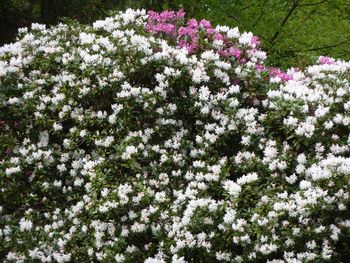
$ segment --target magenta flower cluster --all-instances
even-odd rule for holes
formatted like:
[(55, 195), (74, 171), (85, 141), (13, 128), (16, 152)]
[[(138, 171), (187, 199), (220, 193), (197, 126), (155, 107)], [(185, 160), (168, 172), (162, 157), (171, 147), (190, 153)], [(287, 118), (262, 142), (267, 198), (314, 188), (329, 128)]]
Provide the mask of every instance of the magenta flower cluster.
[(164, 11), (160, 13), (154, 11), (150, 11), (148, 12), (149, 20), (146, 26), (147, 30), (153, 33), (162, 33), (175, 37), (177, 29), (177, 25), (175, 25), (184, 19), (185, 13), (183, 10), (180, 10), (176, 12), (174, 11)]
[(318, 60), (319, 64), (323, 65), (326, 64), (330, 64), (328, 65), (335, 64), (335, 60), (332, 58), (325, 56), (320, 56)]
[[(185, 13), (182, 9), (178, 11), (164, 11), (162, 12), (148, 11), (148, 22), (146, 26), (147, 31), (157, 34), (162, 34), (169, 37), (176, 42), (177, 45), (182, 48), (186, 48), (190, 54), (205, 50), (211, 45), (217, 43), (221, 44), (218, 50), (218, 54), (223, 57), (232, 58), (236, 59), (238, 63), (242, 64), (250, 61), (249, 57), (246, 55), (248, 52), (252, 54), (258, 51), (260, 44), (259, 37), (251, 35), (249, 39), (245, 41), (242, 41), (238, 38), (234, 39), (223, 32), (213, 28), (210, 21), (203, 19), (199, 21), (193, 18), (188, 20), (185, 24)], [(271, 68), (264, 66), (259, 62), (256, 62), (256, 68), (260, 71), (264, 71), (268, 73), (269, 77), (273, 78), (278, 77), (283, 81), (287, 81), (293, 79), (293, 77), (277, 68)], [(330, 63), (325, 56), (321, 63), (326, 64)], [(251, 49), (247, 51), (247, 45)]]
[(272, 77), (277, 77), (283, 80), (284, 81), (292, 80), (293, 78), (293, 77), (285, 72), (284, 73), (281, 69), (277, 68), (269, 68), (269, 76)]
[[(199, 21), (195, 19), (189, 19), (186, 24), (184, 21), (185, 12), (181, 10), (179, 11), (164, 11), (159, 13), (154, 11), (148, 11), (148, 22), (146, 26), (147, 30), (155, 34), (160, 33), (167, 35), (176, 40), (179, 47), (184, 47), (191, 53), (195, 53), (195, 52), (205, 48), (204, 43), (200, 43), (201, 38), (202, 39), (206, 40), (206, 43), (212, 43), (215, 41), (222, 41), (224, 45), (220, 50), (219, 54), (226, 57), (234, 57), (240, 60), (242, 53), (242, 51), (236, 47), (235, 43), (222, 33), (213, 28), (210, 21), (203, 19)], [(260, 44), (258, 37), (253, 36), (251, 40), (252, 46), (258, 47)]]

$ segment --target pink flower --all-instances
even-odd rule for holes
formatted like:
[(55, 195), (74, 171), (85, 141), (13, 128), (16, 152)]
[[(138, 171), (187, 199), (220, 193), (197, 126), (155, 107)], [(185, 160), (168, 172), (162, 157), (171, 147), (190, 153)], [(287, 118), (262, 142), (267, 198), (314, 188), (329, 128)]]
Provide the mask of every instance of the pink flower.
[(231, 55), (239, 59), (241, 56), (241, 52), (242, 54), (241, 50), (240, 50), (236, 48), (230, 48), (229, 50)]
[(230, 47), (229, 49), (221, 50), (219, 51), (220, 55), (225, 56), (223, 57), (228, 57), (232, 56), (238, 59), (241, 57), (241, 52), (242, 54), (241, 50), (240, 50), (236, 48)]
[(176, 34), (176, 24), (184, 17), (185, 13), (182, 9), (177, 12), (171, 11), (164, 11), (160, 13), (153, 11), (149, 11), (148, 14), (149, 18), (146, 27), (147, 30), (153, 33), (164, 33), (172, 36), (173, 38)]
[(165, 24), (157, 24), (155, 25), (151, 24), (147, 24), (147, 26), (146, 26), (149, 31), (155, 33), (164, 33), (174, 35), (175, 31), (175, 26), (173, 24), (169, 24), (167, 23)]
[(147, 13), (149, 17), (149, 19), (154, 20), (158, 20), (159, 16), (160, 15), (156, 12), (151, 10), (149, 11), (147, 12), (149, 13)]
[(190, 54), (191, 53), (192, 53), (196, 51), (197, 47), (197, 38), (193, 38), (191, 42), (188, 42), (183, 40), (179, 40), (178, 45), (182, 48), (186, 48)]
[(292, 80), (293, 78), (293, 77), (277, 68), (271, 68), (269, 69), (270, 73), (270, 77), (278, 77), (284, 81)]
[(198, 28), (198, 23), (196, 19), (190, 19), (189, 21), (188, 19), (187, 26), (191, 28), (196, 29)]
[(215, 33), (216, 32), (215, 29), (211, 28), (206, 28), (207, 34), (211, 35)]
[(214, 35), (214, 39), (217, 40), (224, 40), (224, 39), (223, 35), (219, 33), (215, 33)]
[(285, 81), (292, 80), (293, 78), (293, 77), (284, 72), (282, 72), (277, 75), (277, 76), (281, 79)]
[(324, 64), (335, 64), (334, 58), (333, 60), (332, 58), (325, 56), (320, 56), (318, 60), (319, 63), (323, 65)]
[(178, 20), (184, 18), (185, 14), (185, 12), (181, 8), (178, 12), (170, 11), (164, 11), (160, 13), (153, 11), (148, 11), (149, 18), (152, 20), (159, 22), (165, 22), (171, 20)]
[(257, 63), (255, 66), (258, 71), (262, 71), (266, 70), (266, 67), (261, 65)]
[(186, 27), (180, 27), (178, 31), (178, 35), (181, 37), (182, 36), (187, 35), (192, 37), (196, 35), (197, 31), (193, 29)]
[[(221, 56), (226, 57), (235, 57), (239, 63), (245, 63), (251, 60), (244, 54), (249, 54), (249, 52), (256, 52), (256, 47), (260, 45), (259, 38), (248, 33), (249, 37), (247, 44), (251, 43), (252, 50), (241, 50), (236, 48), (236, 43), (226, 37), (226, 33), (218, 32), (212, 27), (211, 22), (205, 19), (198, 21), (193, 18), (188, 20), (185, 25), (183, 19), (186, 13), (182, 10), (178, 11), (164, 11), (159, 13), (154, 11), (148, 11), (149, 16), (146, 28), (149, 32), (156, 34), (160, 33), (165, 34), (162, 36), (170, 36), (172, 39), (177, 41), (177, 45), (182, 48), (186, 48), (190, 53), (194, 53), (200, 48), (205, 48), (205, 46), (201, 47), (198, 44), (206, 45), (204, 41), (199, 41), (199, 37), (204, 37), (210, 46), (215, 41), (222, 41), (223, 45), (222, 49), (218, 51)], [(281, 72), (283, 78), (287, 78)]]
[(207, 29), (210, 29), (211, 27), (211, 22), (207, 20), (203, 19), (202, 19), (199, 24), (199, 26), (203, 27)]
[(257, 36), (253, 36), (251, 40), (251, 44), (255, 45), (255, 47), (258, 47), (260, 44), (259, 37)]

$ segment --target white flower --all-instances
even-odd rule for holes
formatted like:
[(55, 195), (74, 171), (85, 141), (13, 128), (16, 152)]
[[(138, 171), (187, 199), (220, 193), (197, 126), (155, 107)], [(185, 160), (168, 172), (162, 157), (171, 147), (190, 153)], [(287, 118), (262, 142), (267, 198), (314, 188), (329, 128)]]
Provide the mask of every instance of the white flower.
[(137, 148), (134, 146), (127, 146), (124, 153), (122, 154), (121, 158), (126, 160), (131, 158), (132, 155), (138, 152)]
[(19, 223), (20, 227), (20, 231), (22, 232), (31, 230), (33, 226), (33, 225), (32, 221), (28, 220), (27, 220), (24, 218), (22, 218)]
[(115, 261), (118, 263), (124, 262), (125, 260), (125, 256), (122, 254), (116, 254), (115, 257)]
[(251, 44), (251, 40), (253, 36), (254, 35), (250, 32), (244, 32), (239, 38), (239, 43), (242, 44)]
[(89, 33), (81, 32), (79, 35), (79, 37), (81, 44), (89, 44), (93, 43), (93, 42), (95, 38), (95, 36), (93, 34)]
[(56, 131), (59, 131), (63, 129), (63, 126), (60, 124), (55, 122), (53, 125), (53, 129)]
[(21, 172), (21, 170), (20, 166), (18, 166), (14, 167), (6, 168), (5, 171), (6, 175), (12, 175), (12, 174)]
[(230, 28), (227, 32), (227, 37), (230, 38), (239, 38), (240, 35), (239, 30), (236, 26), (235, 28), (231, 29)]
[(234, 182), (230, 180), (227, 180), (225, 181), (223, 186), (226, 191), (231, 195), (234, 197), (236, 197), (240, 194), (241, 190), (241, 186), (239, 184), (235, 183)]
[(243, 175), (243, 176), (237, 179), (237, 183), (238, 185), (242, 185), (258, 180), (258, 174), (255, 172), (251, 173), (246, 174), (248, 175)]
[(299, 188), (300, 186), (300, 189), (304, 190), (310, 188), (311, 188), (312, 185), (311, 182), (304, 180), (303, 179), (300, 183)]

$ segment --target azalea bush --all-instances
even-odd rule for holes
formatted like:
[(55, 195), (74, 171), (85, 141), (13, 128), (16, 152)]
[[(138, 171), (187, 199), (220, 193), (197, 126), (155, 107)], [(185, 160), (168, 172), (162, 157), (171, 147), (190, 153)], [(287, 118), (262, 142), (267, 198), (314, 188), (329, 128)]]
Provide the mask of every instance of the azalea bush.
[(185, 19), (183, 11), (148, 12), (130, 9), (89, 26), (72, 22), (49, 28), (39, 24), (19, 30), (18, 42), (0, 47), (1, 127), (0, 198), (0, 257), (5, 262), (221, 262), (339, 262), (350, 257), (350, 215), (349, 210), (350, 154), (350, 63), (321, 56), (316, 64), (303, 70), (292, 68), (286, 72), (265, 66), (266, 53), (259, 49), (260, 40), (252, 34), (224, 26), (213, 27), (208, 20)]

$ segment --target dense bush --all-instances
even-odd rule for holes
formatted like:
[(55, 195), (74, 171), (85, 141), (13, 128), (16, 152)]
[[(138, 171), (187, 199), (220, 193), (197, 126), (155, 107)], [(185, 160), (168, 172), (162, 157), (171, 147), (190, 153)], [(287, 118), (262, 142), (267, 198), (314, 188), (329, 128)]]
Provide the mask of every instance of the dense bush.
[(293, 68), (286, 72), (264, 66), (265, 53), (258, 49), (259, 39), (251, 34), (223, 26), (212, 28), (209, 21), (184, 20), (183, 11), (162, 13), (128, 10), (90, 25), (63, 24), (47, 29), (43, 25), (33, 24), (31, 30), (20, 29), (18, 42), (0, 48), (1, 125), (2, 159), (0, 166), (0, 256), (7, 262), (238, 262), (338, 262), (349, 257), (350, 219), (349, 213), (350, 137), (350, 63), (320, 57), (318, 64), (301, 71)]

